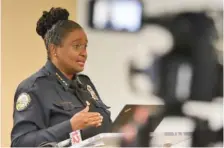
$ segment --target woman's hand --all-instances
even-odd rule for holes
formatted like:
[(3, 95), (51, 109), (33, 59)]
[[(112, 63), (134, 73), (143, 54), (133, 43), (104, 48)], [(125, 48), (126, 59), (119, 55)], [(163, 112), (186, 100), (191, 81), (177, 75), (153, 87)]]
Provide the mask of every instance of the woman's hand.
[(74, 130), (78, 130), (83, 129), (90, 126), (94, 126), (96, 127), (101, 126), (103, 119), (103, 117), (99, 114), (101, 113), (95, 112), (88, 112), (89, 110), (89, 105), (87, 105), (86, 108), (79, 112), (74, 115), (70, 120), (70, 121), (72, 128), (73, 132)]

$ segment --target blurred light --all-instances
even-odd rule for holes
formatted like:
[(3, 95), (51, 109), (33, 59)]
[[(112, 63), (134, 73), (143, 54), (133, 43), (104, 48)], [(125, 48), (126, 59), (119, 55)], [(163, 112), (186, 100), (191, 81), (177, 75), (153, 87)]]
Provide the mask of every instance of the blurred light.
[(105, 29), (117, 31), (122, 31), (124, 30), (130, 32), (134, 32), (138, 31), (141, 27), (142, 19), (142, 8), (143, 10), (141, 3), (137, 0), (121, 0), (123, 1), (117, 0), (110, 1), (108, 0), (96, 0), (96, 2), (94, 6), (93, 7), (93, 24), (94, 28), (101, 29)]
[(157, 16), (166, 14), (166, 15), (179, 13), (184, 12), (198, 12), (207, 10), (211, 11), (216, 10), (223, 10), (223, 0), (170, 0), (166, 1), (162, 0), (144, 0), (145, 4), (145, 14), (148, 16)]
[(183, 100), (179, 100), (182, 101), (187, 100), (190, 96), (191, 83), (192, 79), (192, 72), (193, 74), (191, 66), (188, 64), (183, 64), (178, 68), (177, 75), (177, 79), (176, 83), (177, 83), (175, 92), (178, 99), (182, 99)]
[(140, 34), (139, 41), (138, 43), (142, 46), (143, 46), (154, 55), (162, 55), (168, 52), (172, 49), (174, 43), (173, 42), (173, 36), (170, 31), (163, 27), (159, 25), (150, 25), (146, 26), (142, 29)]
[[(121, 30), (126, 29), (132, 32), (136, 31), (136, 30), (140, 29), (141, 25), (141, 22), (142, 8), (138, 1), (132, 0), (130, 1), (115, 1), (112, 5), (111, 17), (112, 25), (112, 27), (113, 25), (115, 30)], [(127, 13), (130, 16), (128, 17), (127, 18)]]
[(223, 108), (223, 104), (221, 104), (217, 101), (210, 102), (198, 101), (190, 101), (186, 103), (185, 103), (182, 109), (185, 114), (191, 116), (195, 116), (199, 118), (204, 120), (208, 120), (209, 121), (209, 125), (211, 129), (215, 131), (216, 130), (220, 129), (223, 125), (223, 114), (219, 114), (222, 112)]

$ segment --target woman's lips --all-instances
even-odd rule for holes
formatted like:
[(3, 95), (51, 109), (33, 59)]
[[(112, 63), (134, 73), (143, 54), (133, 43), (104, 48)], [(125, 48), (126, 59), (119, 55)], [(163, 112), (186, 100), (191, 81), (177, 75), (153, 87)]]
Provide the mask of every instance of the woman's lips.
[(85, 61), (77, 61), (78, 64), (82, 67), (84, 67), (85, 63)]

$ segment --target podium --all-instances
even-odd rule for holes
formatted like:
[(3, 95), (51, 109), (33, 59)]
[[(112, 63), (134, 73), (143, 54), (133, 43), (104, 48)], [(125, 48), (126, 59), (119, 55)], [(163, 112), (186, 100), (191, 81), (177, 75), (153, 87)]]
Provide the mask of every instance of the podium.
[(70, 148), (87, 147), (118, 147), (120, 143), (120, 141), (123, 135), (122, 133), (102, 133), (87, 139), (81, 142), (70, 147)]
[[(124, 134), (120, 133), (102, 133), (87, 139), (77, 144), (70, 146), (70, 148), (91, 147), (120, 147), (120, 143), (122, 138)], [(180, 132), (178, 132), (178, 135), (171, 135), (170, 133), (172, 132), (168, 132), (170, 134), (167, 134), (167, 132), (160, 132), (162, 133), (150, 133), (150, 137), (152, 137), (151, 142), (151, 146), (156, 147), (163, 147), (167, 142), (171, 144), (172, 146), (189, 147), (190, 145), (191, 136), (189, 135), (191, 133), (187, 132), (188, 134), (187, 133), (186, 135), (184, 131), (181, 136), (180, 134), (179, 136)], [(65, 147), (63, 146), (58, 146), (61, 147)], [(68, 140), (70, 140), (69, 138)]]

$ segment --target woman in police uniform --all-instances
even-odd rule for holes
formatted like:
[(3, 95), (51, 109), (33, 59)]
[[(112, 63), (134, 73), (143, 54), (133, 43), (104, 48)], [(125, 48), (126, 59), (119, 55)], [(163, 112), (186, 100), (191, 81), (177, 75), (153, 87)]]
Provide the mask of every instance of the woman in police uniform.
[(14, 114), (13, 112), (14, 125), (11, 134), (11, 146), (18, 146), (22, 147), (27, 146), (31, 147), (43, 145), (43, 143), (54, 142), (59, 142), (69, 138), (69, 133), (76, 131), (80, 132), (82, 139), (85, 139), (93, 136), (99, 133), (110, 132), (111, 124), (110, 113), (107, 106), (102, 101), (88, 76), (77, 74), (83, 70), (87, 57), (87, 49), (88, 40), (86, 34), (81, 26), (72, 20), (68, 20), (69, 14), (67, 10), (60, 8), (52, 8), (49, 12), (44, 11), (42, 17), (38, 20), (36, 30), (39, 35), (43, 38), (47, 51), (48, 59), (45, 65), (37, 72), (20, 83), (16, 91), (14, 98)]

